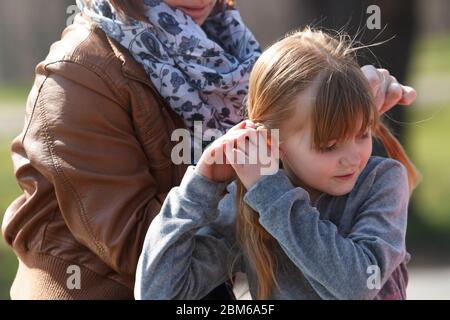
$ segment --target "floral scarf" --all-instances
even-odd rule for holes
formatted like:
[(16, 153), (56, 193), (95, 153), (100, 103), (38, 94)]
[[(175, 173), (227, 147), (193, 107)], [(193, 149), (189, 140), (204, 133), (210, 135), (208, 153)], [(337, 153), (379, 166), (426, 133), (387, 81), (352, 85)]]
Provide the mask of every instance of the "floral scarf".
[(139, 21), (129, 17), (124, 18), (116, 12), (107, 0), (76, 0), (82, 12), (96, 22), (107, 35), (129, 50), (135, 60), (142, 64), (153, 84), (175, 112), (182, 117), (193, 135), (194, 129), (194, 121), (202, 121), (203, 134), (208, 129), (217, 129), (223, 134), (242, 119), (241, 109), (243, 101), (248, 91), (248, 82), (250, 71), (261, 53), (258, 42), (243, 22), (238, 11), (224, 3), (215, 14), (209, 16), (203, 25), (199, 26), (191, 17), (184, 14), (181, 10), (171, 7), (161, 0), (144, 0), (145, 14), (149, 21)]

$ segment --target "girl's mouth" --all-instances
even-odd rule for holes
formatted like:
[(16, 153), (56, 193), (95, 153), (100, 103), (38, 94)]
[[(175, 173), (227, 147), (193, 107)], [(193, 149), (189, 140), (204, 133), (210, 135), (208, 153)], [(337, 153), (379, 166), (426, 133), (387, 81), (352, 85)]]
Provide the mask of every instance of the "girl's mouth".
[(179, 7), (179, 9), (185, 13), (185, 14), (190, 16), (195, 20), (200, 19), (205, 17), (208, 12), (209, 6), (208, 4), (207, 6), (199, 7)]
[(334, 177), (342, 180), (349, 180), (354, 177), (355, 173), (353, 173), (349, 174), (340, 176), (336, 176)]

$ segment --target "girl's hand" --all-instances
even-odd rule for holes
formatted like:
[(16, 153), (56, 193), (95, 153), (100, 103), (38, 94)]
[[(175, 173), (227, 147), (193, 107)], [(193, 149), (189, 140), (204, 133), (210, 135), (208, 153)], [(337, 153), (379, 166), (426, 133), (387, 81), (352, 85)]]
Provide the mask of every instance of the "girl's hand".
[(255, 125), (249, 121), (243, 121), (230, 129), (227, 133), (212, 143), (203, 153), (195, 169), (198, 173), (211, 180), (220, 183), (230, 181), (236, 177), (236, 173), (231, 165), (227, 160), (225, 153), (227, 148), (231, 150), (236, 140), (242, 139), (248, 132), (251, 128), (255, 128)]
[(381, 114), (385, 113), (397, 104), (405, 105), (409, 105), (413, 103), (417, 96), (416, 92), (412, 87), (400, 85), (396, 78), (390, 75), (386, 69), (377, 69), (371, 65), (367, 65), (360, 68), (368, 80), (375, 98), (375, 101), (377, 108)]
[(268, 130), (261, 126), (260, 126), (256, 129), (250, 129), (245, 136), (241, 136), (236, 138), (232, 149), (227, 149), (226, 154), (227, 160), (230, 162), (236, 173), (246, 188), (248, 190), (260, 180), (265, 175), (277, 173), (279, 166), (279, 150), (278, 136), (274, 137), (268, 135)]

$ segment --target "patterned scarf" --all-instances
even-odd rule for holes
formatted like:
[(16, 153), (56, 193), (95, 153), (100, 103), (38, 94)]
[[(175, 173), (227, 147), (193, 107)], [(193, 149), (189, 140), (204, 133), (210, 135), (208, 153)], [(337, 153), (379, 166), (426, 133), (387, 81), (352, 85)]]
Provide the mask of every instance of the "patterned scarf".
[(199, 26), (193, 19), (178, 9), (171, 7), (161, 0), (144, 0), (145, 14), (149, 21), (139, 21), (129, 17), (124, 18), (116, 12), (107, 0), (76, 0), (80, 10), (98, 24), (107, 35), (129, 50), (134, 59), (142, 65), (154, 85), (173, 110), (183, 118), (192, 135), (194, 131), (194, 121), (202, 121), (203, 135), (207, 129), (217, 129), (223, 134), (242, 119), (241, 109), (243, 101), (248, 91), (248, 82), (250, 71), (261, 53), (259, 44), (242, 20), (238, 11), (224, 3), (215, 14), (209, 16), (203, 25)]

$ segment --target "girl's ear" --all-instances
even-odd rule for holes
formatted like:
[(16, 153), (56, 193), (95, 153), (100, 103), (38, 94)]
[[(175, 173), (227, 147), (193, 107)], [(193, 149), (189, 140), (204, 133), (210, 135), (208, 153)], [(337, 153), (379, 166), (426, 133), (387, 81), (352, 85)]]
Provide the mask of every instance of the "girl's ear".
[[(278, 148), (280, 161), (281, 160), (283, 160), (285, 155), (284, 144), (282, 141), (279, 141), (279, 134), (277, 134), (275, 139), (273, 139), (273, 136), (269, 135), (267, 141), (270, 148)], [(264, 125), (259, 125), (257, 122), (257, 130), (267, 130), (269, 129), (265, 129)]]

